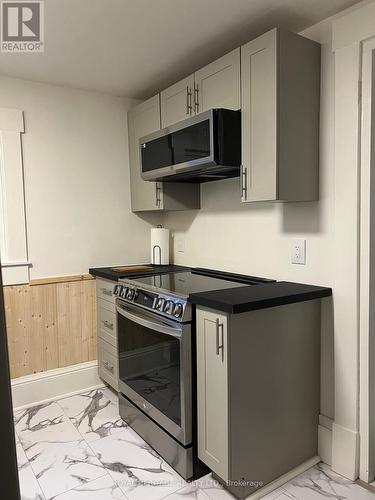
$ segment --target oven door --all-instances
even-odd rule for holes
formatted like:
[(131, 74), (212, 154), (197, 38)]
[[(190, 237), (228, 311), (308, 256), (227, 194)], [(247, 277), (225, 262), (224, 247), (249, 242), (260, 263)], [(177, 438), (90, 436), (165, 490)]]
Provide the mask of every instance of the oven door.
[(160, 317), (156, 314), (146, 312), (135, 306), (127, 304), (119, 300), (117, 304), (118, 343), (119, 355), (119, 384), (120, 390), (134, 404), (184, 445), (189, 445), (192, 440), (191, 342), (191, 324), (183, 324)]

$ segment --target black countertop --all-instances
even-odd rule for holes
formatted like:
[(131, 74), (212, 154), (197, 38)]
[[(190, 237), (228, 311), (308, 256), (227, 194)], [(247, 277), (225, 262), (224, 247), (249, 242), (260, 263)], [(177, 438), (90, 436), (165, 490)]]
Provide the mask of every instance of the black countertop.
[(113, 281), (117, 281), (122, 278), (128, 278), (144, 276), (157, 274), (162, 273), (174, 272), (179, 271), (186, 271), (190, 269), (189, 267), (174, 265), (158, 265), (144, 264), (152, 267), (155, 269), (148, 271), (144, 271), (124, 272), (114, 271), (113, 268), (120, 267), (120, 265), (118, 266), (95, 268), (90, 268), (89, 273), (94, 276), (106, 279)]
[(229, 313), (234, 314), (299, 302), (327, 297), (332, 295), (332, 290), (331, 288), (281, 281), (242, 287), (190, 294), (189, 300), (194, 304)]
[[(233, 314), (241, 313), (249, 311), (327, 297), (332, 295), (332, 288), (282, 281), (278, 282), (264, 279), (263, 282), (253, 285), (246, 285), (235, 288), (193, 293), (188, 296), (192, 304), (204, 306), (213, 309)], [(93, 268), (89, 270), (91, 275), (117, 282), (121, 278), (131, 278), (180, 271), (187, 271), (193, 269), (188, 267), (175, 265), (168, 265), (164, 266), (152, 266), (154, 270), (146, 271), (122, 272), (114, 271), (113, 267)], [(241, 281), (246, 278), (250, 281), (260, 279), (247, 276), (209, 270), (211, 274), (215, 273), (215, 277)], [(208, 271), (197, 268), (195, 270), (201, 272)]]

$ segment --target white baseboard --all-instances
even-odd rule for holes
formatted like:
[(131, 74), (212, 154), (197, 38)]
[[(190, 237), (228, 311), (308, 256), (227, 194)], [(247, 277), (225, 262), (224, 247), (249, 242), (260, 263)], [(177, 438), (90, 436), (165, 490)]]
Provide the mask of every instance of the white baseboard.
[(245, 499), (248, 500), (257, 500), (263, 498), (264, 496), (281, 487), (288, 482), (302, 473), (306, 471), (315, 465), (320, 462), (320, 457), (316, 456), (308, 460), (272, 482), (263, 487), (259, 491), (252, 494)]
[(336, 472), (353, 481), (357, 479), (359, 469), (358, 465), (359, 459), (359, 433), (350, 429), (341, 426), (333, 422), (332, 441), (332, 469)]
[(11, 380), (13, 405), (14, 410), (48, 402), (65, 396), (69, 396), (83, 391), (105, 386), (103, 382), (98, 375), (98, 371), (97, 360), (57, 369), (49, 370), (45, 372), (39, 373), (18, 378)]
[(320, 424), (318, 427), (318, 453), (320, 457), (323, 462), (330, 466), (332, 465), (332, 430), (328, 429)]
[(332, 466), (332, 437), (333, 419), (330, 418), (323, 415), (319, 415), (318, 438), (318, 453), (322, 461), (328, 465)]

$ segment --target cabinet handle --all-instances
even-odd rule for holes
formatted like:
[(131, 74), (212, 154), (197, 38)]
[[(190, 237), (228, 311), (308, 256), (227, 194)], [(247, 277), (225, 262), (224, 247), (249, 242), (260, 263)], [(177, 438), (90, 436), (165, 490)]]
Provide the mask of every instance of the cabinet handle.
[(241, 166), (241, 197), (242, 201), (245, 201), (246, 200), (247, 192), (247, 168)]
[(114, 326), (114, 324), (109, 322), (106, 320), (102, 320), (102, 322), (104, 325), (106, 327), (112, 330), (113, 330)]
[(105, 288), (101, 288), (101, 292), (105, 295), (112, 296), (112, 290), (109, 290)]
[[(216, 355), (219, 355), (221, 349), (221, 353), (222, 361), (224, 358), (224, 327), (223, 323), (220, 323), (219, 319), (216, 319)], [(220, 329), (221, 331), (221, 344), (220, 341)]]
[(156, 207), (159, 208), (161, 207), (161, 199), (160, 195), (161, 191), (161, 187), (159, 183), (157, 181), (155, 184), (155, 189), (156, 203)]
[(106, 370), (113, 374), (114, 372), (114, 366), (110, 363), (107, 361), (102, 363), (104, 364), (103, 365)]
[(186, 90), (187, 92), (186, 110), (186, 114), (188, 115), (191, 115), (192, 113), (192, 94), (191, 90), (188, 85)]
[(195, 113), (199, 113), (199, 87), (194, 82), (194, 99)]

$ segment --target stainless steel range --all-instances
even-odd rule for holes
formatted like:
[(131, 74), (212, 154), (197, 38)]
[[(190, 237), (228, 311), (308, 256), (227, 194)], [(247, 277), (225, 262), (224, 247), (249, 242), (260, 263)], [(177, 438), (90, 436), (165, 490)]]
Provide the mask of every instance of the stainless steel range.
[(186, 479), (200, 476), (203, 466), (196, 457), (195, 370), (195, 342), (194, 311), (188, 299), (190, 293), (243, 286), (247, 284), (255, 284), (262, 280), (243, 278), (239, 281), (224, 279), (201, 269), (201, 271), (177, 272), (144, 277), (135, 279), (122, 279), (116, 289), (117, 305), (119, 365), (120, 413), (123, 419), (135, 430), (178, 472)]

